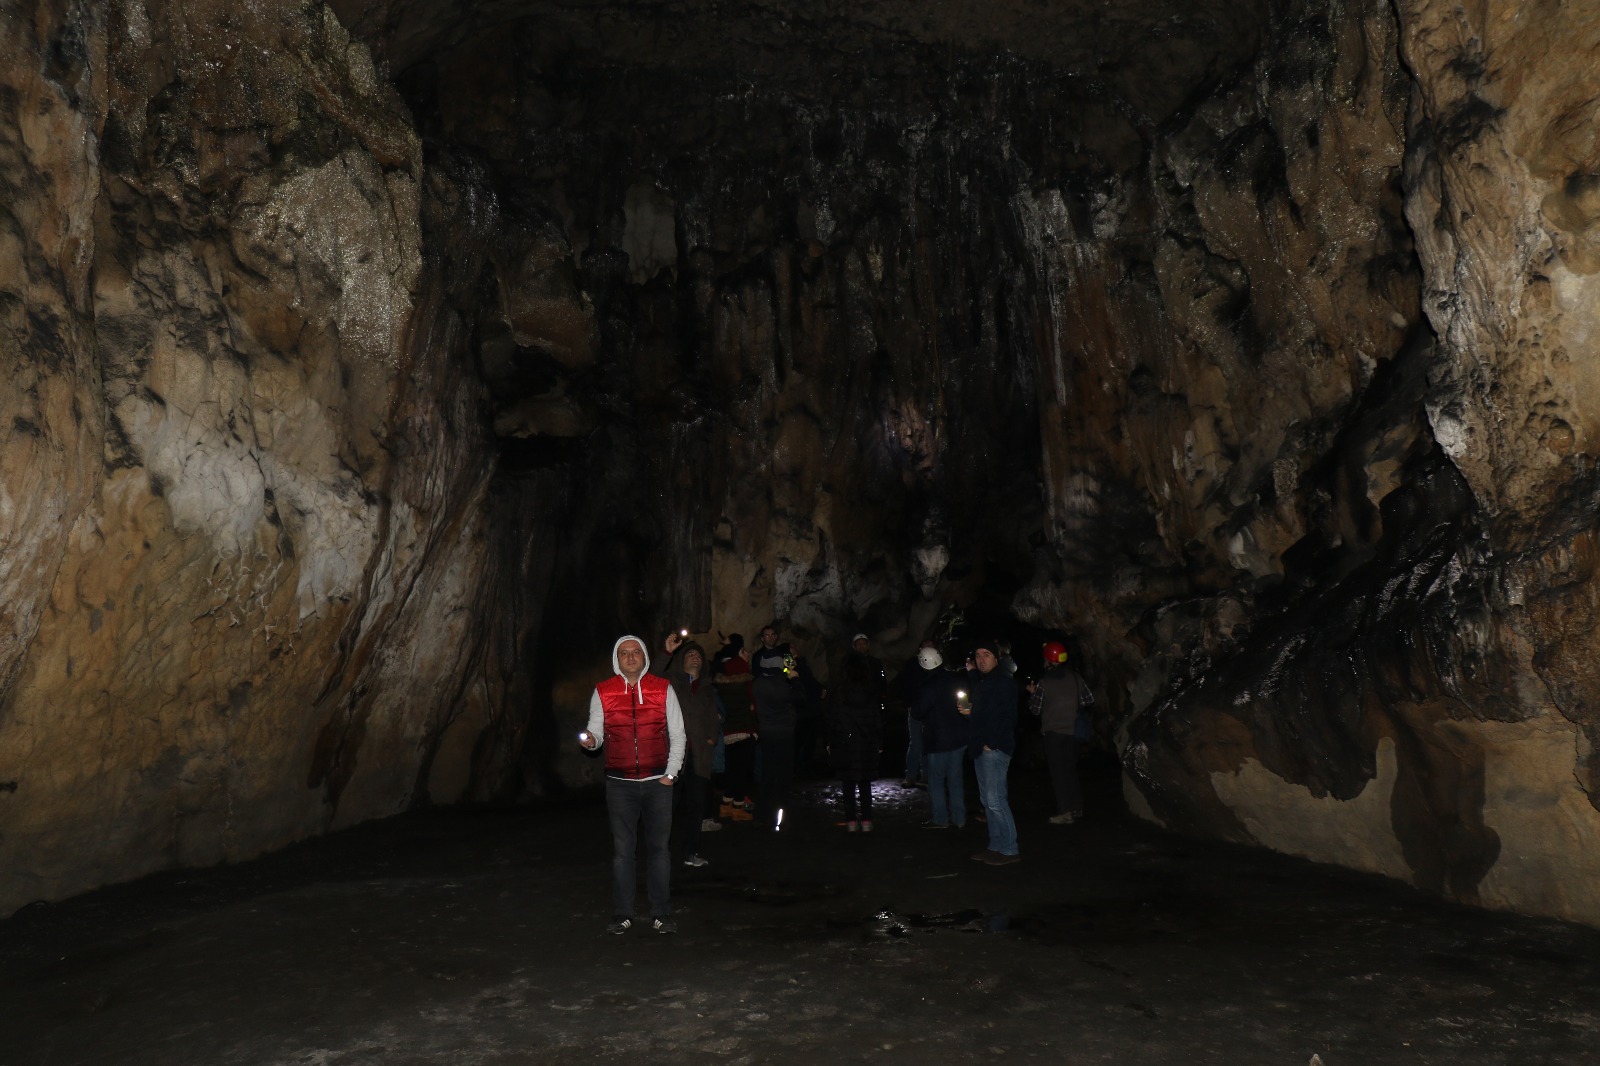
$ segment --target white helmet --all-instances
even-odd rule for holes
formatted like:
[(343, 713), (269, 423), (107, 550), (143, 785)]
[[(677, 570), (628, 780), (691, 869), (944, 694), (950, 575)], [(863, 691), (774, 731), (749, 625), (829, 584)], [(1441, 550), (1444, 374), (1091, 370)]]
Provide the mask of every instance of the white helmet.
[(917, 654), (919, 665), (926, 670), (938, 669), (943, 663), (942, 656), (936, 648), (926, 647), (919, 650)]

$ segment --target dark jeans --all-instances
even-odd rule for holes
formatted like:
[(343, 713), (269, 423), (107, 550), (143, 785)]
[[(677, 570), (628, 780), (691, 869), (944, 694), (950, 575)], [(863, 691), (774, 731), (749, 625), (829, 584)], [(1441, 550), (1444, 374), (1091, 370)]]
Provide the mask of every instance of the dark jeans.
[(842, 783), (845, 807), (845, 820), (853, 822), (858, 820), (858, 809), (857, 796), (859, 791), (859, 820), (870, 822), (872, 818), (871, 781), (856, 782), (847, 780)]
[(764, 736), (760, 742), (761, 777), (757, 807), (757, 818), (762, 827), (772, 829), (777, 825), (777, 812), (788, 806), (795, 773), (795, 743), (793, 737), (776, 737)]
[(908, 743), (905, 761), (905, 780), (916, 782), (926, 778), (924, 747), (924, 723), (907, 713)]
[(953, 751), (925, 754), (928, 771), (928, 791), (931, 807), (932, 822), (937, 825), (964, 826), (966, 821), (965, 796), (965, 775), (966, 749), (962, 748)]
[(609, 777), (606, 781), (607, 802), (613, 839), (613, 915), (620, 917), (633, 917), (637, 888), (636, 855), (638, 842), (642, 839), (645, 851), (647, 892), (653, 918), (670, 915), (670, 858), (668, 845), (675, 787), (664, 785), (658, 780), (634, 781)]
[(1054, 732), (1044, 732), (1043, 739), (1046, 759), (1054, 789), (1056, 814), (1072, 813), (1079, 814), (1084, 810), (1078, 768), (1078, 750), (1079, 742), (1074, 735)]

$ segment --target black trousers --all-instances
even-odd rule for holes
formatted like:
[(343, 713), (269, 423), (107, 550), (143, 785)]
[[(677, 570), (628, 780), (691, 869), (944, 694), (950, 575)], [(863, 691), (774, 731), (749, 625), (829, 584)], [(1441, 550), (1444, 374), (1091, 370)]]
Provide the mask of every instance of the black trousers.
[(701, 835), (701, 827), (710, 790), (710, 781), (694, 771), (691, 756), (686, 754), (684, 765), (674, 785), (674, 825), (672, 853), (675, 859), (680, 861), (698, 853)]
[(1084, 808), (1078, 769), (1078, 739), (1072, 734), (1046, 732), (1042, 734), (1046, 759), (1054, 790), (1056, 814), (1070, 813), (1081, 814)]
[(788, 806), (795, 774), (795, 745), (793, 737), (776, 737), (764, 736), (760, 742), (760, 756), (761, 776), (757, 804), (757, 820), (763, 828), (771, 829), (777, 827), (777, 812)]
[(734, 800), (748, 800), (753, 798), (755, 779), (755, 764), (759, 742), (754, 739), (746, 739), (725, 745), (725, 770), (723, 786), (723, 794)]
[[(846, 780), (842, 782), (845, 812), (844, 816), (846, 821), (872, 821), (872, 804), (871, 781), (856, 781)], [(858, 793), (859, 795), (859, 816), (858, 813)]]

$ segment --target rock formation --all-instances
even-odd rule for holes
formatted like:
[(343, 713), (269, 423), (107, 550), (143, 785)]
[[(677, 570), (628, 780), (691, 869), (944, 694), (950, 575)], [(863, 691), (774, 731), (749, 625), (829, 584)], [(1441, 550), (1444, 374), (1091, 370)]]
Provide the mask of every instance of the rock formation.
[(1411, 2), (1094, 5), (731, 2), (266, 3), (32, 0), (0, 10), (0, 354), (10, 371), (0, 489), (0, 911), (164, 867), (230, 860), (419, 804), (515, 800), (590, 783), (596, 769), (564, 743), (618, 631), (744, 631), (777, 617), (819, 660), (863, 627), (893, 660), (954, 607), (1001, 603), (1023, 624), (1074, 635), (1125, 760), (1134, 808), (1177, 829), (1378, 871), (1467, 902), (1600, 922), (1595, 873), (1593, 425), (1588, 368), (1600, 260), (1594, 64), (1600, 21), (1574, 5)]

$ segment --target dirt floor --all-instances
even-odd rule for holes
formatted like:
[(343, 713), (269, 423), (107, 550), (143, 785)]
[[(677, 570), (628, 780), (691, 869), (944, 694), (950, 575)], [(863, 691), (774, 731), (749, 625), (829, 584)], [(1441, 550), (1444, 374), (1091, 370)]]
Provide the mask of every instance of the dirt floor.
[(925, 830), (922, 793), (879, 781), (877, 832), (850, 836), (834, 823), (835, 785), (810, 783), (775, 838), (738, 823), (705, 838), (706, 868), (676, 868), (677, 935), (607, 935), (609, 843), (603, 804), (591, 799), (541, 811), (412, 815), (328, 837), (246, 865), (166, 875), (23, 911), (0, 925), (0, 1065), (313, 1066), (636, 1062), (701, 1063), (953, 1063), (1013, 1061), (1134, 1064), (1355, 1064), (1600, 1063), (1600, 930), (1447, 906), (1393, 883), (1263, 852), (1184, 841), (1115, 812), (1116, 779), (1103, 775), (1084, 824), (1048, 826), (1037, 779), (1021, 770), (1016, 781), (1023, 863), (995, 868), (972, 862), (984, 829)]

